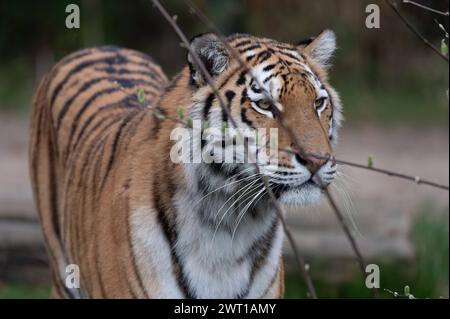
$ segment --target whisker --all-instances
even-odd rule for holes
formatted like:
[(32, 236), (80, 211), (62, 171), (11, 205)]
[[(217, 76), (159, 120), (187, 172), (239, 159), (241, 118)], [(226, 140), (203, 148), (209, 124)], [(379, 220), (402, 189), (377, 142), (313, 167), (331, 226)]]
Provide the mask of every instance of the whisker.
[(256, 200), (258, 199), (258, 200), (262, 198), (262, 196), (258, 198), (262, 193), (263, 196), (266, 189), (265, 188), (263, 183), (262, 185), (262, 189), (252, 198), (251, 198), (247, 204), (243, 209), (241, 213), (239, 213), (237, 221), (235, 224), (236, 224), (232, 233), (231, 244), (233, 247), (233, 240), (238, 227), (242, 220), (244, 216), (253, 203), (256, 204)]
[(255, 173), (255, 174), (242, 178), (232, 182), (226, 184), (219, 187), (205, 195), (198, 200), (194, 205), (195, 206), (196, 206), (204, 199), (208, 196), (218, 191), (219, 190), (234, 184), (238, 183), (256, 176), (260, 175), (260, 173)]
[[(251, 190), (254, 185), (258, 180), (257, 178), (256, 180), (252, 182), (243, 189), (241, 194), (239, 196), (230, 206), (225, 213), (223, 213), (221, 218), (219, 222), (216, 226), (213, 236), (213, 241), (215, 238), (215, 236), (222, 222), (230, 208), (232, 208), (237, 201), (241, 198), (247, 194), (247, 192)], [(242, 190), (238, 189), (230, 198), (226, 200), (215, 215), (214, 219), (216, 219), (220, 212), (226, 204), (227, 203), (240, 191)]]
[(341, 198), (345, 213), (347, 216), (347, 218), (350, 222), (351, 226), (359, 237), (364, 237), (360, 231), (353, 216), (356, 211), (356, 210), (353, 204), (353, 201), (347, 190), (347, 189), (344, 184), (338, 185), (339, 183), (338, 184), (334, 184), (332, 187), (340, 194), (339, 198)]

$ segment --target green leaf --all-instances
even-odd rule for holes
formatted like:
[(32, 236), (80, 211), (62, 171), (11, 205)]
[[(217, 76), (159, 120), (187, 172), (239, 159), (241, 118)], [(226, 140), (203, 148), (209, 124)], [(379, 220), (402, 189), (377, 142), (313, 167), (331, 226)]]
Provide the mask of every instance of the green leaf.
[(370, 155), (369, 154), (367, 165), (369, 168), (373, 168), (373, 157)]
[(189, 119), (188, 117), (187, 124), (186, 123), (187, 127), (192, 128), (193, 126), (193, 121), (190, 117)]
[(144, 103), (145, 101), (145, 92), (143, 88), (139, 88), (141, 89), (138, 89), (137, 96), (138, 100), (140, 103)]
[(180, 120), (183, 120), (184, 118), (184, 109), (182, 105), (180, 105), (178, 109), (178, 115)]
[(209, 128), (209, 122), (207, 121), (206, 120), (203, 124), (203, 129), (205, 130)]
[(164, 120), (166, 118), (164, 114), (159, 110), (155, 110), (154, 112), (154, 116), (159, 120)]
[(441, 53), (446, 56), (448, 55), (448, 46), (444, 38), (443, 40), (442, 38), (441, 43)]

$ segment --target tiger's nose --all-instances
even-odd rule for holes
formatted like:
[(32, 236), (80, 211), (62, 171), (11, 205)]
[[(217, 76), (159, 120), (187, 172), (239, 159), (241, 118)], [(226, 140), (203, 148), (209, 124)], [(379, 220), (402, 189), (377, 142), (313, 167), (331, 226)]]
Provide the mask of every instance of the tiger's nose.
[(320, 169), (321, 167), (327, 163), (330, 158), (331, 160), (331, 155), (327, 153), (328, 154), (322, 155), (317, 155), (317, 156), (310, 154), (304, 156), (300, 156), (299, 154), (294, 155), (299, 163), (307, 167), (311, 173), (311, 175), (315, 175)]

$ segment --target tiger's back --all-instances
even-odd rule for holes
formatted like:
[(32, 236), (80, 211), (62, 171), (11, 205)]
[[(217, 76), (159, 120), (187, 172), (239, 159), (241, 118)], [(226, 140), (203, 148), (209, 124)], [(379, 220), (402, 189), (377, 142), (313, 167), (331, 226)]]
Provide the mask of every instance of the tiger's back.
[[(142, 121), (149, 106), (155, 106), (167, 82), (167, 78), (158, 65), (149, 57), (136, 51), (114, 47), (99, 47), (78, 51), (64, 58), (44, 77), (34, 97), (29, 151), (31, 178), (52, 269), (53, 295), (59, 297), (83, 297), (82, 290), (68, 289), (62, 279), (67, 276), (66, 266), (75, 261), (83, 273), (84, 284), (89, 285), (95, 296), (107, 296), (106, 288), (92, 268), (110, 278), (118, 297), (141, 295), (122, 293), (130, 290), (129, 278), (135, 278), (134, 286), (139, 285), (139, 277), (128, 274), (133, 271), (132, 254), (130, 245), (119, 245), (123, 251), (107, 252), (103, 261), (105, 265), (84, 264), (94, 259), (90, 255), (104, 255), (98, 249), (98, 241), (129, 242), (127, 228), (119, 228), (125, 232), (99, 234), (94, 227), (99, 224), (100, 194), (105, 191), (106, 181), (110, 176), (116, 155), (121, 149), (125, 139), (135, 134), (137, 125)], [(130, 262), (123, 261), (124, 269), (114, 269), (107, 266), (113, 264), (111, 258), (120, 258), (131, 257)], [(127, 217), (114, 216), (119, 223), (127, 223)], [(93, 214), (82, 214), (85, 212), (97, 212)], [(138, 91), (145, 100), (138, 97)], [(126, 276), (117, 272), (126, 272)]]

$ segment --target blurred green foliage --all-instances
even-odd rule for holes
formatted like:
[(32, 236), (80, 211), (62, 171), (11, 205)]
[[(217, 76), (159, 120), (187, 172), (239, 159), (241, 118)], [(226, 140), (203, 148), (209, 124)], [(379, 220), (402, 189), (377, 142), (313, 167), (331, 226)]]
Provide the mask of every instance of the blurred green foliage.
[[(331, 80), (341, 93), (348, 120), (403, 121), (430, 121), (448, 124), (448, 99), (445, 92), (448, 88), (448, 66), (412, 35), (382, 1), (376, 1), (381, 7), (381, 29), (369, 29), (365, 27), (365, 6), (374, 1), (334, 0), (280, 0), (276, 1), (252, 0), (196, 0), (199, 5), (221, 30), (228, 34), (242, 32), (289, 42), (296, 42), (319, 33), (327, 27), (336, 31), (339, 45)], [(173, 76), (184, 64), (185, 52), (172, 30), (148, 0), (138, 0), (131, 2), (116, 0), (94, 0), (60, 1), (43, 0), (39, 1), (0, 1), (0, 109), (28, 111), (34, 87), (41, 76), (57, 60), (69, 53), (86, 46), (112, 44), (133, 48), (151, 54), (163, 67), (169, 76)], [(444, 35), (433, 20), (437, 18), (448, 30), (448, 20), (409, 5), (401, 4), (400, 8), (435, 46), (439, 46)], [(188, 10), (182, 0), (166, 0), (169, 12), (178, 15), (178, 23), (189, 37), (209, 30)], [(64, 23), (66, 17), (65, 6), (70, 3), (79, 3), (81, 14), (81, 29), (66, 29)], [(438, 9), (448, 9), (447, 1), (431, 0), (427, 4)]]
[(0, 299), (46, 299), (50, 297), (50, 289), (43, 287), (36, 287), (21, 283), (9, 283), (3, 286), (0, 286)]

